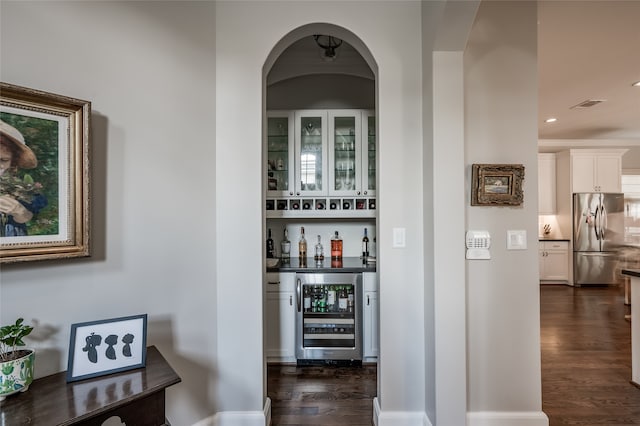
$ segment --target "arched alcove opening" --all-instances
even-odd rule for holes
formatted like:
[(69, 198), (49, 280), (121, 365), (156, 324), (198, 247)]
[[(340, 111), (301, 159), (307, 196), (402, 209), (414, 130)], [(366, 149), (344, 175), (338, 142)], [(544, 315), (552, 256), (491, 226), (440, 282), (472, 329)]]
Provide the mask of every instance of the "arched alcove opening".
[[(356, 35), (342, 27), (325, 23), (316, 23), (299, 27), (284, 36), (273, 48), (266, 60), (263, 69), (262, 99), (263, 131), (268, 128), (268, 111), (355, 109), (372, 111), (374, 117), (377, 110), (377, 80), (378, 68), (369, 49)], [(282, 228), (288, 228), (291, 242), (291, 257), (297, 252), (297, 236), (296, 231), (305, 221), (301, 219), (273, 219), (264, 215), (263, 229), (266, 233), (273, 228), (276, 250), (279, 254)], [(362, 231), (361, 224), (371, 225), (370, 229), (376, 230), (377, 214), (363, 220), (355, 219), (346, 219), (338, 220), (340, 228), (353, 236)], [(336, 58), (327, 57), (314, 38), (317, 34), (333, 36), (341, 41), (341, 45), (336, 49)], [(312, 229), (317, 230), (319, 235), (325, 229), (333, 229), (336, 219), (326, 218), (313, 219)], [(307, 233), (309, 244), (308, 255), (313, 258), (314, 232)], [(263, 189), (269, 186), (267, 174), (263, 174)], [(265, 397), (268, 392), (267, 370), (265, 367)], [(268, 341), (267, 324), (263, 322), (263, 333)], [(269, 162), (268, 152), (263, 152), (263, 162)], [(324, 239), (325, 251), (328, 257), (328, 239)], [(263, 293), (263, 305), (268, 306), (267, 295)], [(265, 347), (265, 366), (268, 352)], [(263, 210), (267, 200), (263, 197)], [(377, 164), (373, 164), (373, 169), (377, 169)], [(378, 369), (382, 360), (378, 359)]]

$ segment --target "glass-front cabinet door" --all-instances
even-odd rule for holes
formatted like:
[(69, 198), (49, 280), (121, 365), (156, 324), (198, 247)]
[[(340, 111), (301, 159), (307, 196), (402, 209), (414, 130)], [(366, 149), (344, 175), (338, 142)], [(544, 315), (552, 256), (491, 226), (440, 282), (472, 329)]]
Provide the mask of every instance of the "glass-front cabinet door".
[(361, 140), (363, 145), (362, 148), (362, 194), (371, 197), (376, 195), (376, 152), (377, 148), (376, 133), (376, 122), (375, 111), (364, 111), (362, 119), (362, 136)]
[(329, 127), (329, 194), (337, 196), (352, 196), (361, 195), (361, 162), (361, 112), (357, 110), (331, 110), (328, 115)]
[(294, 140), (293, 136), (294, 130), (294, 118), (292, 112), (284, 111), (271, 111), (267, 112), (266, 149), (267, 162), (266, 166), (267, 182), (267, 197), (274, 197), (289, 196), (294, 194)]
[(327, 134), (326, 111), (306, 110), (295, 112), (296, 126), (295, 130), (296, 158), (296, 195), (306, 196), (327, 195)]

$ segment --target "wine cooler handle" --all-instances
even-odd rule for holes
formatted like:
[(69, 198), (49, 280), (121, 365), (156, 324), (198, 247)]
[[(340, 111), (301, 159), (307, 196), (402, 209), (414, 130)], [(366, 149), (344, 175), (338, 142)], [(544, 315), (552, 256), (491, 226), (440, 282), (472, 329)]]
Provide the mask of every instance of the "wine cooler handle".
[(297, 311), (300, 312), (301, 310), (301, 280), (297, 278), (296, 293)]

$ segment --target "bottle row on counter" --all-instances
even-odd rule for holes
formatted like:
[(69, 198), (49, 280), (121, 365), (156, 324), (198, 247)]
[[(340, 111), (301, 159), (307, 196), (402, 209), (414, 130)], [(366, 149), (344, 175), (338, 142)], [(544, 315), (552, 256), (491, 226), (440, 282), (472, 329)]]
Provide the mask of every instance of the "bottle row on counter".
[[(330, 244), (330, 256), (332, 260), (338, 260), (343, 258), (343, 241), (336, 230), (334, 235), (331, 239)], [(289, 259), (291, 256), (291, 243), (288, 237), (288, 231), (285, 226), (284, 235), (281, 244), (281, 259)], [(305, 235), (305, 230), (302, 226), (300, 236), (298, 243), (298, 258), (307, 259), (307, 241)], [(274, 241), (269, 227), (266, 242), (266, 258), (273, 258), (277, 257)], [(321, 240), (321, 236), (317, 234), (317, 242), (314, 246), (314, 260), (321, 261), (325, 258), (323, 245)], [(366, 227), (364, 229), (364, 235), (362, 238), (362, 258), (366, 260), (369, 256), (369, 240)]]

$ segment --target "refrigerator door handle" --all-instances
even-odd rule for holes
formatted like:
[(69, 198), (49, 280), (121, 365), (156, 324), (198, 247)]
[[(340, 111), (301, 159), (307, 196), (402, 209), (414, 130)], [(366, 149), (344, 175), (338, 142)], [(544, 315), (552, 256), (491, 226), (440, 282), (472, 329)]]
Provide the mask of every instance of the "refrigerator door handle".
[(601, 220), (600, 227), (600, 239), (603, 240), (605, 239), (605, 230), (608, 225), (607, 222), (607, 213), (605, 209), (604, 204), (602, 204), (600, 208), (601, 209), (600, 222)]
[(297, 279), (296, 292), (296, 297), (297, 311), (300, 312), (301, 312), (301, 280), (299, 279)]
[(600, 238), (599, 221), (600, 221), (598, 213), (599, 213), (599, 207), (596, 207), (594, 215), (594, 221), (593, 219), (594, 229), (595, 235), (597, 240), (600, 240)]

